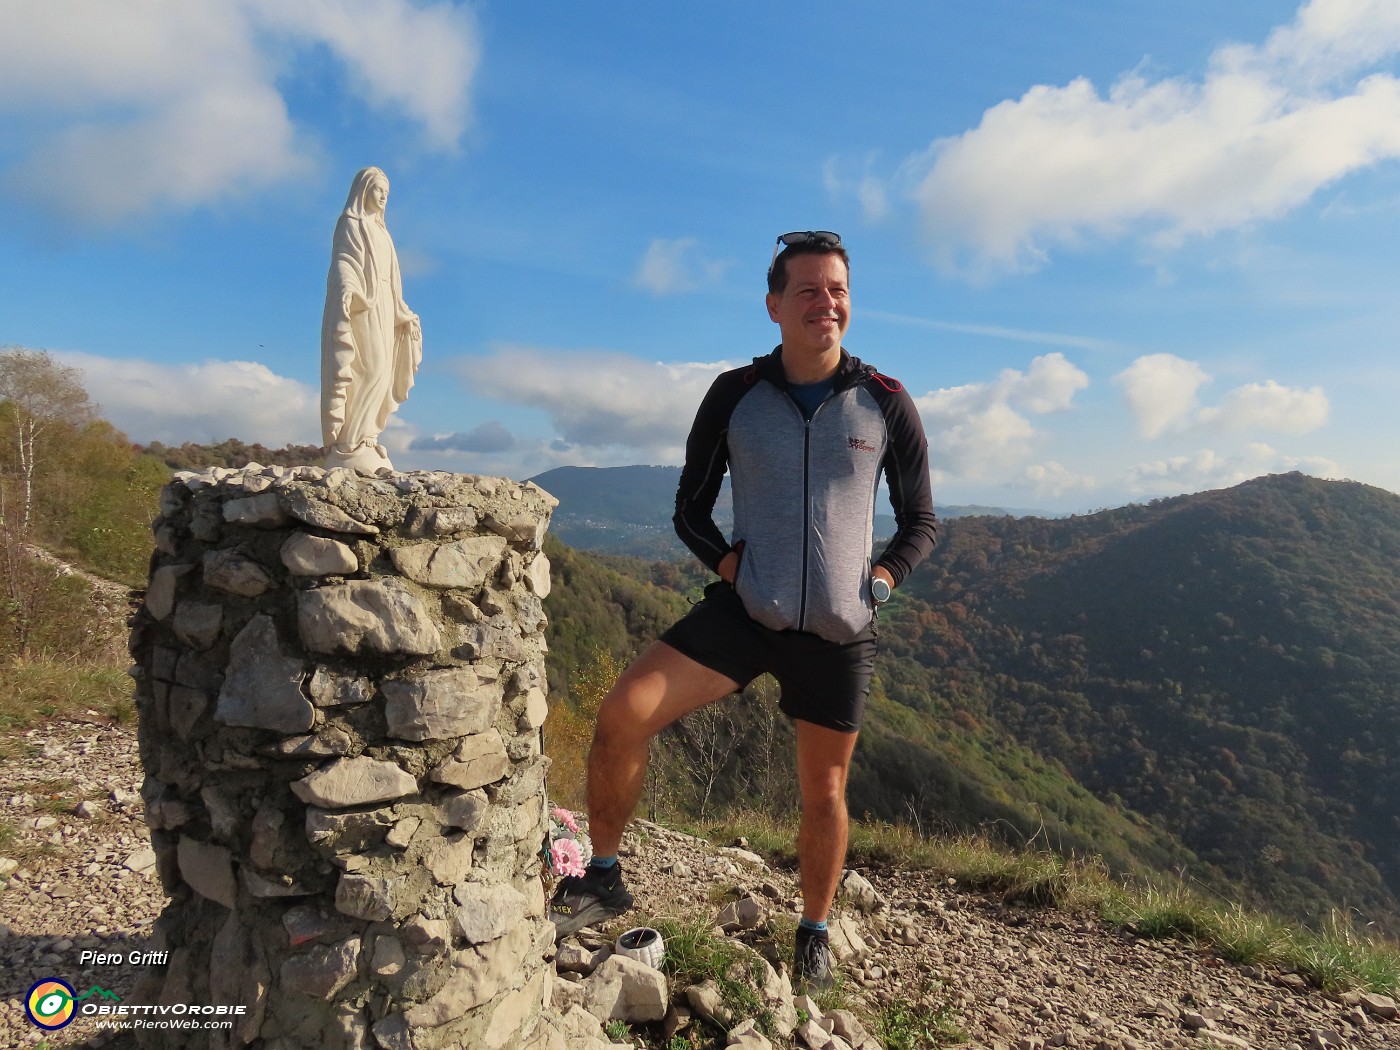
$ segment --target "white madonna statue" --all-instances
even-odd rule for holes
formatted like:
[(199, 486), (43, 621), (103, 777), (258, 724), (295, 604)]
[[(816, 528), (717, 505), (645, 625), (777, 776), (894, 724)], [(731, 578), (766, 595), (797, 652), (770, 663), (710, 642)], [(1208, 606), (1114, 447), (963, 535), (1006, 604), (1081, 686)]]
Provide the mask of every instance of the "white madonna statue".
[(321, 415), (327, 468), (345, 466), (369, 472), (392, 465), (378, 439), (392, 413), (406, 399), (423, 354), (419, 317), (405, 304), (396, 250), (384, 221), (390, 181), (381, 169), (369, 166), (355, 175), (345, 207), (336, 225), (322, 327), (322, 370)]

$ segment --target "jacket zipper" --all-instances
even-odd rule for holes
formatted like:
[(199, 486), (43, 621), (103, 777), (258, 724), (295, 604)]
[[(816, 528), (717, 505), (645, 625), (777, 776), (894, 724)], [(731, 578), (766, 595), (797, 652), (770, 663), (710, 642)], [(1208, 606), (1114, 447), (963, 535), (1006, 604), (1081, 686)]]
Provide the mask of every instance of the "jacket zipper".
[(797, 631), (805, 630), (808, 584), (809, 554), (811, 542), (810, 475), (810, 445), (812, 424), (823, 407), (850, 384), (843, 384), (838, 373), (831, 392), (813, 411), (811, 419), (807, 419), (791, 393), (787, 391), (787, 398), (804, 423), (803, 475), (803, 536), (801, 582)]
[(815, 407), (811, 420), (803, 417), (804, 427), (804, 447), (803, 478), (804, 498), (802, 566), (798, 624), (797, 629), (801, 631), (805, 630), (805, 619), (808, 593), (809, 555), (812, 540), (811, 533), (810, 476), (810, 446), (812, 426), (818, 414), (829, 400), (836, 396), (834, 388), (826, 399)]
[[(805, 617), (807, 600), (811, 522), (810, 503), (810, 442), (812, 421), (804, 418), (804, 461), (803, 466), (804, 512), (801, 583), (799, 609), (798, 631), (805, 631)], [(813, 411), (813, 419), (821, 406)]]

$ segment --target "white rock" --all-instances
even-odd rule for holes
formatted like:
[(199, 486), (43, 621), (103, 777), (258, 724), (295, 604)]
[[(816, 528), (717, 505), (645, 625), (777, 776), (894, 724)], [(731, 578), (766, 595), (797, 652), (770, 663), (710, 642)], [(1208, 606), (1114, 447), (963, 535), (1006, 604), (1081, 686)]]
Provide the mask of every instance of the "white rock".
[(428, 543), (415, 544), (390, 550), (390, 557), (396, 569), (406, 577), (425, 586), (476, 591), (494, 574), (506, 550), (506, 540), (496, 536), (470, 537), (448, 544)]
[(438, 764), (430, 773), (431, 780), (467, 790), (482, 787), (500, 780), (510, 772), (512, 766), (499, 731), (493, 727), (488, 731), (465, 738), (451, 757)]
[(761, 856), (749, 850), (735, 847), (721, 847), (718, 851), (719, 855), (741, 863), (760, 868), (766, 868), (767, 864)]
[(416, 678), (382, 681), (380, 687), (386, 699), (385, 714), (390, 736), (414, 741), (435, 740), (482, 733), (494, 723), (503, 695), (503, 684), (486, 668), (455, 667), (431, 671)]
[(275, 624), (269, 616), (261, 614), (252, 618), (233, 641), (230, 654), (230, 671), (220, 692), (214, 718), (225, 724), (267, 729), (289, 734), (306, 732), (314, 724), (315, 708), (301, 691), (308, 667), (304, 661), (282, 655)]
[(849, 902), (863, 912), (870, 913), (878, 910), (885, 906), (885, 902), (879, 896), (870, 882), (857, 872), (848, 869), (844, 872), (838, 887), (838, 893), (841, 898)]
[(306, 533), (295, 533), (280, 547), (279, 556), (282, 562), (294, 576), (315, 577), (330, 575), (345, 575), (358, 571), (359, 563), (354, 551), (346, 544), (331, 538), (314, 536)]
[(728, 1047), (740, 1050), (772, 1050), (772, 1044), (759, 1030), (755, 1021), (751, 1019), (743, 1022), (728, 1032)]
[(729, 933), (739, 930), (753, 929), (761, 925), (769, 917), (770, 909), (755, 897), (751, 895), (726, 905), (715, 919), (715, 923)]
[(128, 855), (121, 865), (126, 869), (138, 873), (149, 872), (155, 868), (157, 861), (157, 856), (151, 848), (144, 848), (135, 851)]
[(386, 654), (428, 655), (437, 651), (442, 643), (441, 635), (421, 601), (400, 583), (387, 579), (350, 582), (303, 592), (298, 595), (298, 627), (302, 642), (313, 652), (324, 653), (369, 651)]
[(637, 961), (614, 954), (608, 957), (584, 983), (586, 1008), (602, 1021), (621, 1020), (630, 1024), (658, 1021), (665, 1016), (669, 1000), (666, 977), (662, 972)]
[(376, 760), (367, 756), (341, 758), (291, 784), (292, 791), (305, 803), (331, 809), (389, 801), (417, 792), (417, 783), (413, 776), (394, 763)]
[[(223, 516), (225, 521), (231, 524), (270, 528), (285, 524), (289, 519), (276, 494), (264, 491), (256, 495), (230, 500), (223, 505)], [(244, 486), (245, 491), (250, 487), (246, 481)]]
[(227, 848), (181, 835), (177, 850), (177, 858), (181, 877), (200, 895), (231, 909), (236, 905), (236, 887), (231, 853)]
[(459, 906), (453, 917), (456, 931), (470, 944), (478, 944), (494, 940), (522, 921), (527, 909), (526, 898), (511, 886), (498, 884), (465, 883), (457, 886), (454, 892), (454, 899)]
[(162, 567), (152, 572), (145, 596), (145, 604), (147, 609), (156, 620), (164, 620), (170, 615), (174, 608), (177, 589), (180, 580), (194, 569), (194, 565), (175, 565)]
[(527, 567), (524, 579), (528, 589), (543, 599), (551, 593), (550, 561), (541, 550), (532, 558)]

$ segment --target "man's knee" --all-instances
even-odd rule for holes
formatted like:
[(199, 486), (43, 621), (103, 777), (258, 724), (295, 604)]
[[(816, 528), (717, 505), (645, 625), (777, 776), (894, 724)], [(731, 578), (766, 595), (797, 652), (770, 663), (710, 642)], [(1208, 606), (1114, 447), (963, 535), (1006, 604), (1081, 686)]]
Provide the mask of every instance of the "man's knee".
[(652, 735), (647, 729), (639, 711), (642, 699), (639, 685), (625, 676), (619, 679), (600, 704), (595, 725), (594, 740), (594, 747), (645, 743)]
[(844, 817), (846, 813), (846, 797), (844, 784), (831, 783), (815, 785), (802, 794), (802, 816), (815, 820), (830, 819)]

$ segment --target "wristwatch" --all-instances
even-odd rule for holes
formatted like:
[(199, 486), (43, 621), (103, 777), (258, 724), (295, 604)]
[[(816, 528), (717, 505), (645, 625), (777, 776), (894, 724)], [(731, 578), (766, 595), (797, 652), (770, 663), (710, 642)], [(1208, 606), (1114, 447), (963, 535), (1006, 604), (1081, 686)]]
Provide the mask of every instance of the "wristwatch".
[(891, 596), (891, 588), (889, 583), (880, 577), (872, 577), (871, 582), (871, 594), (876, 604), (881, 604), (888, 601)]

